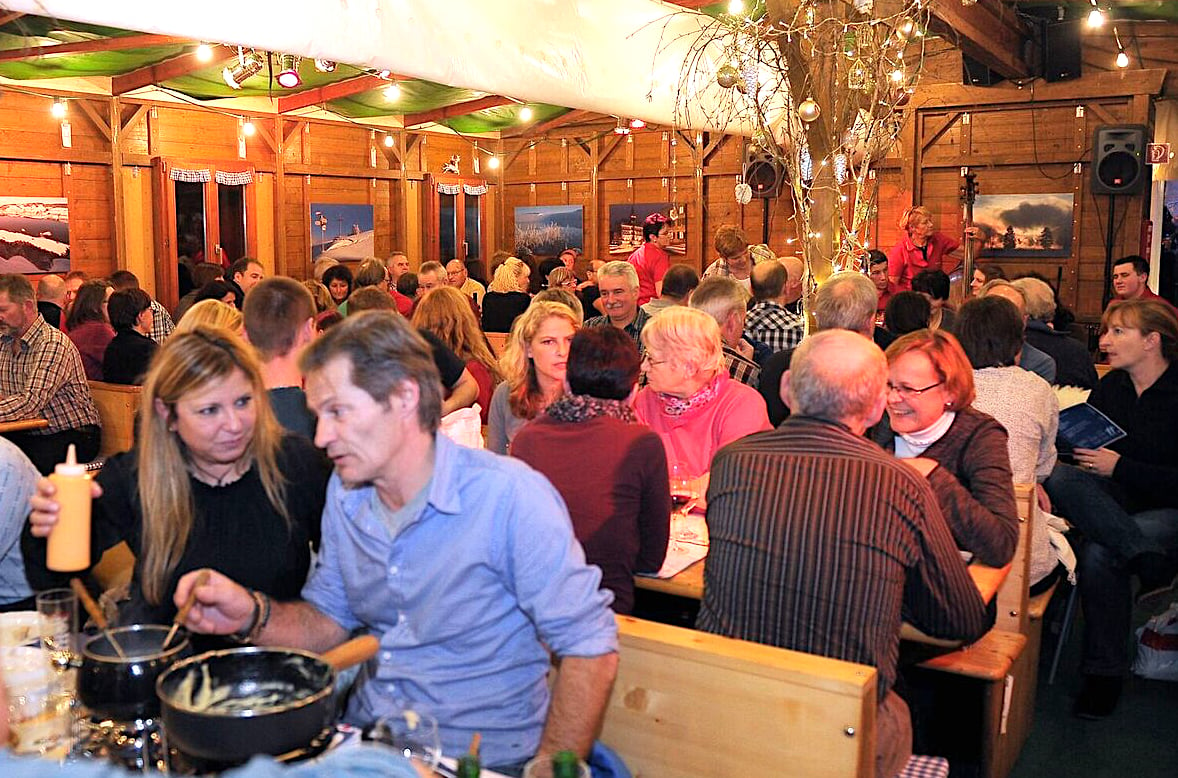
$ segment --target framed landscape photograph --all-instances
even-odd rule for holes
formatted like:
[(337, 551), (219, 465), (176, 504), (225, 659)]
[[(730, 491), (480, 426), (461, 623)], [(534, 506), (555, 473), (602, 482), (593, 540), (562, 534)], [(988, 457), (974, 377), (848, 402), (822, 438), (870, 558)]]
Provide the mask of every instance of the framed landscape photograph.
[(974, 223), (981, 231), (982, 243), (979, 254), (982, 258), (1023, 258), (1027, 259), (1070, 256), (1072, 246), (1074, 197), (1072, 193), (1052, 193), (1048, 194), (1018, 194), (978, 195), (973, 209)]
[(42, 274), (51, 273), (64, 274), (70, 271), (70, 246), (68, 205), (66, 198), (0, 197), (0, 273)]
[(515, 245), (525, 247), (536, 257), (556, 256), (562, 251), (569, 248), (583, 250), (583, 207), (563, 205), (518, 206), (514, 209)]
[(312, 263), (322, 255), (342, 261), (361, 260), (374, 256), (374, 206), (367, 204), (342, 204), (312, 203), (310, 207), (310, 255)]

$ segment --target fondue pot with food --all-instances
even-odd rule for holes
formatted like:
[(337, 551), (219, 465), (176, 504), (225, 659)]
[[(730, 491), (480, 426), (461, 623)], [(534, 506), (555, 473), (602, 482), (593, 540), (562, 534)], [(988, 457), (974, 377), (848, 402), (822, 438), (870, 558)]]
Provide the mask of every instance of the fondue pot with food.
[[(82, 664), (78, 679), (78, 695), (89, 710), (100, 717), (125, 722), (156, 717), (160, 711), (155, 686), (157, 678), (175, 662), (192, 654), (187, 633), (180, 631), (166, 650), (160, 650), (171, 627), (151, 624), (127, 626), (113, 629), (89, 639), (82, 650)], [(112, 636), (125, 655), (121, 657), (108, 636)]]
[(293, 649), (250, 647), (208, 652), (177, 663), (159, 677), (156, 686), (162, 710), (162, 720), (170, 744), (193, 757), (224, 763), (244, 762), (256, 754), (281, 755), (307, 745), (332, 723), (336, 672), (373, 657), (380, 644), (374, 636), (363, 636), (347, 642), (322, 655)]

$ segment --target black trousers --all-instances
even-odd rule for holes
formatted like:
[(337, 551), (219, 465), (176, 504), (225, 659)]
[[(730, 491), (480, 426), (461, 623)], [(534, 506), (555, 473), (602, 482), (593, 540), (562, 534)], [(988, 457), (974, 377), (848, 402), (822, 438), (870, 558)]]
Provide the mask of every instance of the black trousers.
[(65, 461), (69, 445), (75, 445), (77, 460), (81, 463), (89, 462), (98, 456), (101, 440), (101, 431), (97, 425), (89, 425), (81, 428), (46, 434), (35, 434), (35, 432), (24, 432), (8, 433), (7, 438), (20, 448), (43, 475), (52, 473), (55, 465)]

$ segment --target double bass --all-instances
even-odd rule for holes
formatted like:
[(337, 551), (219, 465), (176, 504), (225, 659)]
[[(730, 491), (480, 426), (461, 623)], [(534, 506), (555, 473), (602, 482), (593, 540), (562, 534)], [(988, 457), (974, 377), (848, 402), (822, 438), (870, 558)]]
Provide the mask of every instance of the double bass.
[(963, 208), (963, 260), (962, 271), (964, 292), (963, 297), (969, 297), (969, 290), (975, 267), (975, 260), (973, 246), (973, 208), (978, 191), (976, 176), (973, 172), (964, 172), (963, 177), (964, 181), (960, 190), (960, 196)]

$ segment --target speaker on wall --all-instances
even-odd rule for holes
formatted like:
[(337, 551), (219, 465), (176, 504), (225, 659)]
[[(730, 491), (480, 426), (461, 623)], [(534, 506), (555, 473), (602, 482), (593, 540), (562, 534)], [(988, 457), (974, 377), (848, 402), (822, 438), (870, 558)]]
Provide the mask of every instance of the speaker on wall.
[(1055, 82), (1077, 78), (1081, 76), (1081, 41), (1079, 20), (1066, 22), (1046, 23), (1043, 28), (1043, 41), (1042, 58), (1044, 79), (1049, 82)]
[(999, 74), (981, 62), (962, 52), (962, 85), (985, 86), (991, 86), (1004, 79)]
[(1148, 168), (1145, 161), (1146, 127), (1142, 125), (1131, 125), (1109, 126), (1097, 127), (1094, 138), (1092, 165), (1092, 191), (1097, 194), (1136, 194), (1142, 191), (1149, 179)]
[(782, 164), (770, 153), (764, 150), (750, 146), (746, 152), (746, 160), (743, 170), (743, 181), (750, 186), (754, 197), (761, 198), (770, 198), (778, 196), (784, 179)]

